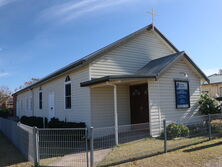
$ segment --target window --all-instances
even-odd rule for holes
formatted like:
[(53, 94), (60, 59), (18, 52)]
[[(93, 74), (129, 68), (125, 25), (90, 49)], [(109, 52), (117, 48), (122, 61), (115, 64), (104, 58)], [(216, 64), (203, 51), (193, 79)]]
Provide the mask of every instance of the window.
[(21, 99), (21, 111), (23, 111), (24, 110), (23, 105), (23, 101)]
[(32, 110), (32, 96), (29, 97), (28, 108), (29, 112), (33, 111)]
[(26, 97), (25, 105), (26, 109), (25, 109), (27, 113), (29, 108), (28, 107), (29, 103), (29, 99), (30, 98)]
[(69, 76), (67, 76), (65, 80), (65, 108), (67, 109), (71, 109), (71, 81)]
[(39, 95), (39, 109), (42, 109), (42, 92), (40, 90)]

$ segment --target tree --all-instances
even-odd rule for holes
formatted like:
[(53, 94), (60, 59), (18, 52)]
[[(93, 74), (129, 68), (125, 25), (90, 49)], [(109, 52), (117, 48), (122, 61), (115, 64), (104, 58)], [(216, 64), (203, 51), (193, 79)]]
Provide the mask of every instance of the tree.
[(0, 104), (4, 103), (11, 95), (12, 93), (8, 87), (6, 86), (0, 86)]
[(202, 94), (199, 101), (200, 108), (199, 109), (200, 112), (205, 115), (210, 114), (214, 114), (221, 113), (221, 108), (218, 101), (213, 98), (209, 97), (208, 94)]
[(16, 92), (20, 90), (33, 84), (39, 81), (41, 79), (37, 78), (31, 78), (31, 80), (29, 81), (24, 82), (24, 84), (15, 89), (15, 93)]

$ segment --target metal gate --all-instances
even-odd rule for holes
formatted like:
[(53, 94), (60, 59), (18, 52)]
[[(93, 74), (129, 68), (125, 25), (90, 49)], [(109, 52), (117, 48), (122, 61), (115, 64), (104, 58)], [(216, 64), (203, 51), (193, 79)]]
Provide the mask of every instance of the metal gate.
[(38, 129), (37, 133), (38, 143), (37, 153), (38, 153), (37, 157), (39, 158), (40, 166), (65, 167), (89, 167), (88, 148), (87, 130), (86, 128), (76, 129), (77, 128), (73, 129), (67, 128), (69, 129)]

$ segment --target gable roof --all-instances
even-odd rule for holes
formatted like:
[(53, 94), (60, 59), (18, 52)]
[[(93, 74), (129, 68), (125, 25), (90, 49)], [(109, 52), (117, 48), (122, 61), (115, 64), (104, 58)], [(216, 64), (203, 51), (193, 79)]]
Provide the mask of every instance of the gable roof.
[(173, 54), (163, 57), (156, 59), (153, 60), (148, 63), (143, 67), (136, 72), (136, 74), (141, 75), (145, 75), (143, 74), (149, 75), (153, 75), (158, 76), (161, 72), (161, 71), (165, 69), (166, 67), (167, 66), (171, 64), (175, 61), (178, 60), (176, 59), (185, 53), (183, 52), (178, 52), (174, 54)]
[(73, 70), (84, 66), (87, 65), (104, 54), (105, 53), (125, 43), (136, 36), (137, 35), (142, 33), (143, 32), (153, 30), (158, 34), (159, 34), (162, 39), (176, 52), (180, 52), (155, 26), (154, 29), (152, 24), (149, 25), (143, 28), (111, 44), (103, 48), (99, 49), (99, 50), (74, 62), (52, 73), (43, 78), (37, 82), (36, 82), (33, 84), (20, 90), (13, 94), (14, 95), (15, 95), (26, 90), (31, 89), (35, 87), (51, 80), (52, 80), (58, 76), (63, 74), (71, 70)]
[(214, 74), (209, 76), (208, 75), (209, 83), (204, 83), (205, 85), (208, 84), (217, 84), (222, 83), (222, 74)]
[(180, 58), (183, 57), (185, 57), (197, 71), (208, 83), (208, 78), (201, 70), (189, 57), (184, 51), (181, 51), (167, 56), (156, 59), (155, 59), (151, 61), (146, 65), (139, 70), (138, 70), (136, 74), (145, 75), (155, 75), (158, 79), (158, 76), (162, 73), (170, 66)]
[(175, 62), (182, 57), (185, 57), (191, 64), (200, 74), (207, 82), (208, 80), (208, 78), (207, 77), (193, 61), (188, 57), (184, 51), (180, 52), (179, 52), (166, 56), (156, 59), (152, 60), (134, 74), (130, 75), (115, 75), (107, 76), (90, 80), (85, 82), (80, 83), (81, 87), (89, 86), (109, 81), (128, 79), (136, 79), (149, 78), (153, 78), (158, 79), (159, 76), (169, 67)]

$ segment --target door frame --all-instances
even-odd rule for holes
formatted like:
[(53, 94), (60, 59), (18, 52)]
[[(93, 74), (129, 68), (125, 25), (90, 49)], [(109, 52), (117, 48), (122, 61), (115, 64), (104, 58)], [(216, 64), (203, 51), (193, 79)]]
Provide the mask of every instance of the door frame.
[(148, 117), (149, 117), (148, 120), (149, 125), (150, 125), (150, 121), (151, 117), (150, 118), (151, 114), (150, 116), (150, 110), (149, 95), (149, 86), (148, 82), (143, 82), (145, 83), (140, 83), (132, 85), (129, 86), (129, 94), (130, 98), (129, 96), (130, 102), (130, 121), (132, 125), (132, 110), (131, 95), (131, 87), (135, 86), (139, 86), (146, 85), (147, 89), (147, 98), (146, 102), (147, 100)]

